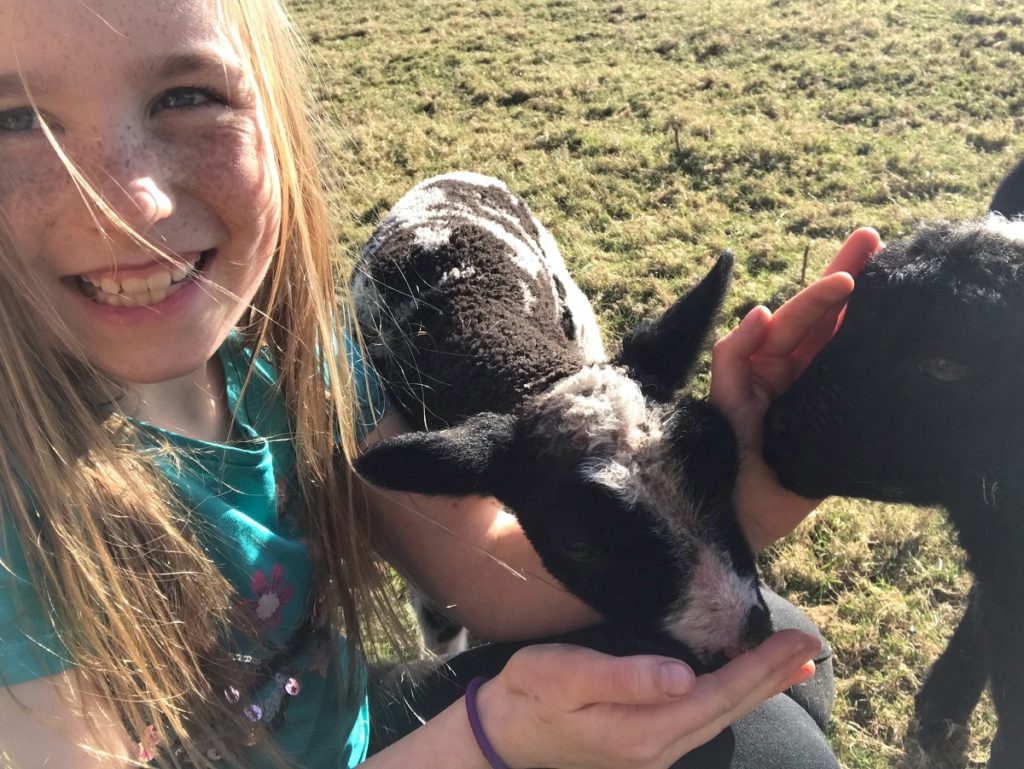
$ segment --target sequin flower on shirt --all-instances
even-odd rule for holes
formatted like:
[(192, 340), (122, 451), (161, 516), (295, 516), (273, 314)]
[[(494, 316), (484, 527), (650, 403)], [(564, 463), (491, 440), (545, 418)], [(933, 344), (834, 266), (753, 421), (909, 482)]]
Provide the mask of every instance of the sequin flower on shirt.
[(257, 618), (268, 627), (275, 628), (280, 624), (280, 613), (283, 607), (288, 604), (293, 595), (293, 587), (284, 581), (284, 568), (279, 564), (274, 564), (271, 570), (268, 583), (267, 576), (263, 570), (256, 570), (251, 576), (251, 589), (255, 598), (245, 600), (245, 605), (254, 611)]

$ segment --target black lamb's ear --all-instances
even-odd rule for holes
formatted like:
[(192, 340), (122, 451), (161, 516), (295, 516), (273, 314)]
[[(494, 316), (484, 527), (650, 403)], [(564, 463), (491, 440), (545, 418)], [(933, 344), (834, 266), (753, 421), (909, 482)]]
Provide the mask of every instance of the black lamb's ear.
[(1024, 159), (1014, 169), (1009, 172), (999, 185), (989, 206), (989, 211), (999, 213), (1008, 219), (1024, 215)]
[(733, 262), (732, 251), (725, 251), (702, 281), (667, 309), (658, 320), (644, 323), (625, 336), (616, 364), (627, 366), (648, 395), (662, 401), (670, 400), (674, 392), (682, 385), (700, 353), (709, 334), (729, 284)]
[(691, 491), (695, 497), (706, 500), (730, 500), (735, 483), (738, 463), (738, 449), (735, 433), (729, 421), (719, 409), (705, 400), (699, 400), (689, 397), (682, 397), (675, 402), (673, 427), (671, 438), (674, 453), (682, 463), (684, 473)]
[(432, 495), (493, 495), (499, 482), (498, 468), (511, 451), (514, 437), (515, 418), (509, 415), (485, 413), (474, 416), (458, 426), (444, 430), (406, 433), (375, 445), (355, 460), (355, 469), (360, 475), (374, 485), (387, 489)]

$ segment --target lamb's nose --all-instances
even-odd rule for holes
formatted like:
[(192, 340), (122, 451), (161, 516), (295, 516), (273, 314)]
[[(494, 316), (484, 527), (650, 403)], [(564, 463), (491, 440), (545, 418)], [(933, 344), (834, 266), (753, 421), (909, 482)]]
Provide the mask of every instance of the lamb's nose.
[(748, 648), (752, 648), (768, 638), (772, 633), (772, 626), (769, 613), (765, 607), (756, 605), (749, 610), (745, 619), (743, 634), (743, 639)]

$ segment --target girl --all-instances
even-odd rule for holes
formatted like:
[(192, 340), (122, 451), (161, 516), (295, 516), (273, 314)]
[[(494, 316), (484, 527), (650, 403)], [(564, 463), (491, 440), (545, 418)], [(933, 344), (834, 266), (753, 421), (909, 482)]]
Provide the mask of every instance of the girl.
[[(346, 308), (338, 310), (329, 254), (330, 237), (298, 73), (304, 70), (282, 9), (271, 0), (89, 0), (1, 0), (0, 5), (0, 492), (0, 746), (14, 767), (124, 765), (341, 767), (364, 761), (368, 734), (363, 650), (370, 626), (393, 627), (376, 550), (385, 553), (428, 594), (457, 605), (457, 619), (489, 639), (526, 638), (573, 630), (597, 620), (587, 608), (551, 585), (514, 521), (488, 500), (436, 500), (384, 495), (362, 486), (347, 467), (360, 436), (368, 444), (405, 427), (388, 415), (371, 431), (373, 382), (355, 354), (341, 351)], [(381, 767), (486, 767), (481, 738), (511, 767), (666, 767), (778, 692), (808, 677), (817, 640), (786, 631), (714, 673), (696, 678), (683, 663), (653, 656), (614, 658), (576, 647), (541, 645), (520, 651), (479, 693), (472, 708), (476, 737), (462, 700), (365, 763)], [(760, 548), (788, 532), (811, 507), (776, 488), (758, 459), (760, 415), (828, 336), (852, 279), (839, 271), (811, 287), (772, 317), (759, 308), (715, 348), (714, 397), (735, 421), (745, 452), (738, 500), (751, 541)], [(833, 269), (854, 271), (877, 246), (877, 235), (862, 230), (845, 245)], [(505, 563), (535, 579), (511, 578)]]

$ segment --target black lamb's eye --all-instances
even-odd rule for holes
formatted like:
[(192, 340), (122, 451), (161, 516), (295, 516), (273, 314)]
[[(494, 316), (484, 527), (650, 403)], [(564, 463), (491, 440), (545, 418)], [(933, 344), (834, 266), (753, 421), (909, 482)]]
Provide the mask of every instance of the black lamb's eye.
[(592, 543), (582, 539), (563, 539), (561, 543), (562, 550), (573, 560), (582, 561), (594, 560), (598, 555), (597, 549)]
[(948, 358), (937, 356), (933, 356), (919, 361), (917, 368), (921, 373), (939, 382), (948, 383), (961, 381), (969, 375), (970, 371), (969, 366)]

